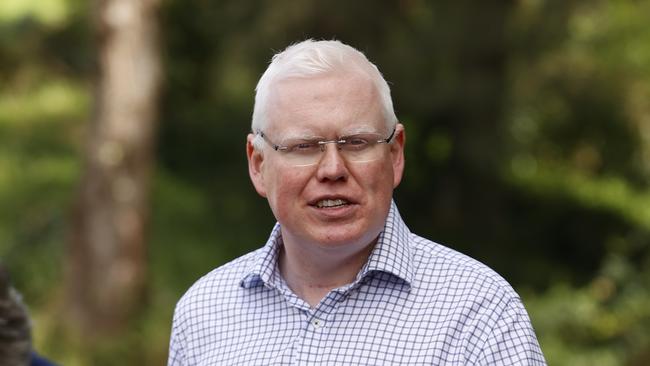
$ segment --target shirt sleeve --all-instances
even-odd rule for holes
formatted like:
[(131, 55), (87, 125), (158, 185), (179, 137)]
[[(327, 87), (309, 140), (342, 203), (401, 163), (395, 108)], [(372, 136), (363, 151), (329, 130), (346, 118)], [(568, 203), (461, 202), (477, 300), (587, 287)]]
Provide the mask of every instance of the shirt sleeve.
[(499, 318), (487, 340), (476, 363), (478, 365), (528, 365), (532, 366), (547, 365), (527, 313), (520, 299), (514, 297), (508, 304)]

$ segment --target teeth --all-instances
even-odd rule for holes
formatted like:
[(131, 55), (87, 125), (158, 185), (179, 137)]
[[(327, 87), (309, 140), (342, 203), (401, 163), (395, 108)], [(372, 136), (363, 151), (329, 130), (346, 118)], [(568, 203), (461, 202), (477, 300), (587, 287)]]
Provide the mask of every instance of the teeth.
[(334, 207), (348, 204), (348, 201), (340, 199), (327, 199), (317, 202), (316, 206), (319, 208)]

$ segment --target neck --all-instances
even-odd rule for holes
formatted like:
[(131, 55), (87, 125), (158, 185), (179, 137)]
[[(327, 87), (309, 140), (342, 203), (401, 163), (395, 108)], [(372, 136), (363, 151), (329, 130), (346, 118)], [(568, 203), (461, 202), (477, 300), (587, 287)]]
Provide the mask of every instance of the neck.
[(344, 251), (339, 248), (308, 247), (285, 242), (279, 257), (279, 268), (283, 277), (293, 292), (308, 303), (313, 308), (332, 290), (350, 283), (354, 281), (358, 273), (367, 260), (377, 240), (354, 251)]

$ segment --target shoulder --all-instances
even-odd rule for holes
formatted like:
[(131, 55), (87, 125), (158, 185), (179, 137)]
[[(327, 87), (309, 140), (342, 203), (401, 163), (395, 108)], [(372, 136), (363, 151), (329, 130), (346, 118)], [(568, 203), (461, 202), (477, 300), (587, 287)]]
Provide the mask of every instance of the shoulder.
[(34, 352), (31, 356), (30, 366), (56, 366), (54, 363), (40, 356)]
[(221, 323), (224, 318), (232, 317), (238, 308), (243, 289), (240, 285), (241, 281), (251, 270), (255, 264), (261, 248), (233, 260), (213, 270), (196, 281), (185, 293), (177, 303), (174, 311), (169, 353), (169, 365), (176, 364), (187, 357), (191, 357), (193, 350), (209, 345), (212, 340), (210, 335), (216, 325)]
[(483, 300), (487, 297), (502, 299), (503, 305), (519, 297), (511, 286), (505, 279), (492, 269), (479, 261), (446, 246), (434, 242), (411, 233), (410, 241), (413, 263), (418, 281), (422, 286), (432, 286), (438, 289), (448, 289), (454, 293), (461, 294)]
[[(427, 314), (434, 314), (432, 325), (437, 329), (446, 326), (455, 332), (460, 330), (460, 336), (463, 352), (466, 356), (469, 364), (507, 364), (546, 365), (530, 320), (518, 294), (506, 280), (486, 265), (464, 254), (445, 246), (415, 235), (411, 234), (409, 243), (415, 276), (413, 286), (421, 303), (426, 304)], [(448, 343), (453, 345), (454, 341)]]
[(416, 289), (429, 306), (443, 309), (436, 314), (441, 314), (447, 324), (459, 324), (457, 328), (467, 330), (468, 356), (472, 360), (480, 360), (475, 364), (511, 364), (527, 364), (544, 365), (544, 359), (528, 316), (520, 297), (506, 280), (486, 265), (468, 256), (445, 246), (411, 234), (411, 249), (416, 276), (415, 285)]
[(219, 305), (219, 301), (225, 301), (241, 289), (240, 282), (251, 269), (255, 262), (258, 253), (261, 249), (248, 253), (216, 268), (199, 279), (189, 288), (177, 303), (175, 313), (175, 317), (179, 317), (188, 312), (193, 312), (201, 308)]

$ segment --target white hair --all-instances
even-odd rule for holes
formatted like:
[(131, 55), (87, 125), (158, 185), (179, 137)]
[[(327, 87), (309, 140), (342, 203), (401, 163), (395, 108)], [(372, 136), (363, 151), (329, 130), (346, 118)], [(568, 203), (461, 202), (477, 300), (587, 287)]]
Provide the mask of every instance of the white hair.
[[(301, 77), (305, 78), (317, 76), (330, 72), (345, 71), (351, 71), (365, 74), (370, 77), (379, 94), (387, 129), (391, 131), (398, 121), (394, 111), (389, 86), (376, 66), (368, 60), (363, 53), (350, 46), (335, 40), (327, 41), (316, 41), (309, 39), (304, 41), (291, 45), (281, 52), (274, 55), (269, 66), (261, 77), (256, 87), (255, 101), (252, 122), (252, 131), (256, 133), (263, 130), (267, 125), (268, 121), (267, 104), (272, 84), (281, 80), (294, 77)], [(261, 136), (257, 135), (254, 141), (255, 148), (260, 149), (263, 143)]]

